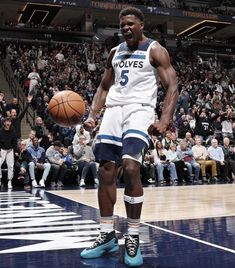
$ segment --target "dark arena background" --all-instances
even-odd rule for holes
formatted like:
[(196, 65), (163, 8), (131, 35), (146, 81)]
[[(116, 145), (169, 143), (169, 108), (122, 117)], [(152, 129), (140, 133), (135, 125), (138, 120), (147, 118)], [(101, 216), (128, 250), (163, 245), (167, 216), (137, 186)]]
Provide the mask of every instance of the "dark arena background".
[[(83, 167), (78, 154), (79, 137), (84, 136), (88, 146), (93, 146), (96, 138), (105, 108), (98, 113), (96, 127), (92, 133), (85, 131), (81, 125), (66, 128), (55, 124), (48, 114), (47, 107), (52, 96), (61, 90), (73, 90), (83, 97), (86, 107), (83, 121), (87, 118), (91, 103), (105, 69), (106, 59), (110, 50), (123, 41), (119, 28), (118, 14), (123, 7), (132, 6), (141, 9), (145, 16), (145, 36), (156, 40), (169, 51), (172, 64), (177, 73), (179, 97), (174, 116), (166, 133), (151, 137), (151, 145), (141, 167), (141, 176), (145, 197), (142, 213), (140, 232), (140, 244), (144, 261), (143, 268), (235, 268), (235, 57), (235, 1), (173, 0), (94, 0), (36, 0), (32, 1), (16, 0), (0, 0), (0, 126), (4, 128), (5, 118), (10, 117), (17, 134), (17, 147), (14, 152), (14, 168), (11, 161), (1, 161), (0, 220), (0, 268), (86, 268), (117, 268), (126, 267), (123, 261), (124, 241), (123, 235), (126, 229), (126, 217), (123, 200), (124, 183), (120, 166), (117, 178), (117, 203), (115, 207), (115, 228), (120, 246), (119, 254), (93, 259), (82, 259), (79, 252), (90, 246), (99, 233), (99, 214), (97, 197), (98, 181), (97, 176), (98, 164), (91, 160), (96, 169), (94, 174), (89, 170), (84, 180), (80, 179)], [(207, 153), (212, 145), (212, 140), (216, 139), (222, 152), (221, 159), (215, 160), (217, 173), (207, 161), (205, 170), (200, 169), (199, 179), (195, 179), (195, 166), (189, 170), (186, 159), (170, 160), (174, 165), (178, 176), (178, 180), (172, 180), (169, 170), (165, 169), (161, 180), (157, 163), (151, 160), (152, 151), (164, 149), (166, 156), (174, 145), (177, 152), (181, 151), (182, 141), (186, 143), (187, 149), (193, 152), (198, 134)], [(20, 168), (24, 151), (29, 150), (36, 141), (46, 153), (43, 170), (29, 166), (25, 174)], [(66, 169), (48, 170), (47, 152), (54, 146), (59, 147)], [(156, 109), (156, 119), (161, 116), (165, 91), (159, 81)], [(31, 76), (38, 77), (35, 85), (31, 80)], [(13, 166), (13, 179), (9, 180), (12, 170)]]

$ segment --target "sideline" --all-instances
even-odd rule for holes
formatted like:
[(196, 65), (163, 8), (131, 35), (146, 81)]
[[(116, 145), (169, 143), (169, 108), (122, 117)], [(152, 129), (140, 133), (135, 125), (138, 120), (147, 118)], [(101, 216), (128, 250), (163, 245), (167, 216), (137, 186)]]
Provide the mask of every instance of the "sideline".
[[(158, 229), (159, 230), (165, 232), (182, 237), (186, 239), (188, 239), (202, 244), (216, 248), (222, 250), (235, 254), (235, 250), (225, 247), (215, 244), (202, 240), (186, 235), (173, 231), (163, 228), (156, 226), (146, 222), (142, 222), (141, 220), (141, 224), (148, 226), (152, 228)], [(60, 197), (71, 200), (72, 201), (85, 205), (93, 208), (98, 209), (97, 207), (91, 205), (87, 205), (86, 203), (78, 201), (72, 198), (67, 198), (69, 197), (62, 196), (54, 191), (48, 191), (49, 193), (54, 194)], [(117, 216), (122, 217), (124, 217), (117, 214), (115, 214)]]

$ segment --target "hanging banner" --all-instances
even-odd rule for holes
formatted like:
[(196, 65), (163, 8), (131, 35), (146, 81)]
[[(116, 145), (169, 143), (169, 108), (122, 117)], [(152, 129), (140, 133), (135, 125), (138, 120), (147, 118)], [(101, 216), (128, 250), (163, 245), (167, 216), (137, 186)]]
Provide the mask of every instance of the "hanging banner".
[(91, 1), (91, 6), (92, 8), (96, 8), (110, 10), (120, 10), (126, 7), (131, 6), (130, 4), (115, 3), (111, 2), (105, 2), (95, 1)]
[(90, 2), (92, 1), (88, 0), (69, 0), (71, 1), (67, 0), (30, 0), (26, 2), (30, 3), (28, 2), (35, 3), (51, 4), (55, 5), (70, 6), (84, 7), (88, 7), (90, 6)]

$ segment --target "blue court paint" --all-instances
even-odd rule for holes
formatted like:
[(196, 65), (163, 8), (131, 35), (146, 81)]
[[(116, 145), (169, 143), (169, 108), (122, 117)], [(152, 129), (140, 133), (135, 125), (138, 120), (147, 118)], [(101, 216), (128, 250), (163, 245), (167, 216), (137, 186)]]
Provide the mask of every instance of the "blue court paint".
[[(108, 268), (126, 267), (123, 263), (123, 246), (121, 245), (119, 254), (92, 260), (81, 260), (80, 255), (81, 250), (86, 246), (90, 245), (98, 233), (99, 210), (49, 193), (37, 188), (32, 195), (24, 192), (0, 192), (0, 268), (11, 268), (20, 267), (39, 268), (81, 268), (85, 267)], [(209, 245), (211, 243), (229, 249), (235, 250), (235, 217), (216, 218), (145, 223), (141, 224), (141, 248), (144, 259), (143, 267), (154, 268), (231, 268), (235, 267), (235, 254)], [(123, 244), (122, 235), (126, 230), (126, 219), (116, 216), (115, 220), (120, 244)], [(199, 241), (205, 241), (209, 244), (204, 244)]]

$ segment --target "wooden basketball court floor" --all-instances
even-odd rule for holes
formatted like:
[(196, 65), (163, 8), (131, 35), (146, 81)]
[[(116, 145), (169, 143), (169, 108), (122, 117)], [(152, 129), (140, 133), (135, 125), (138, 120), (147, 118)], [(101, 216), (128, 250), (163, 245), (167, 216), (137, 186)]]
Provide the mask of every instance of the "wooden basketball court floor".
[[(123, 200), (123, 188), (119, 188), (117, 202), (115, 209), (115, 228), (119, 239), (120, 249), (118, 254), (90, 260), (80, 259), (80, 252), (94, 241), (99, 232), (99, 213), (97, 203), (97, 189), (80, 189), (76, 187), (71, 189), (66, 188), (55, 190), (37, 188), (28, 193), (18, 190), (0, 192), (0, 267), (9, 268), (18, 267), (39, 268), (82, 268), (86, 267), (101, 268), (127, 267), (123, 264), (123, 236), (126, 230), (126, 221)], [(157, 187), (153, 186), (144, 188), (145, 199), (142, 212), (141, 235), (141, 248), (145, 263), (140, 267), (171, 268), (235, 268), (235, 184), (215, 184), (213, 185), (176, 186)]]

